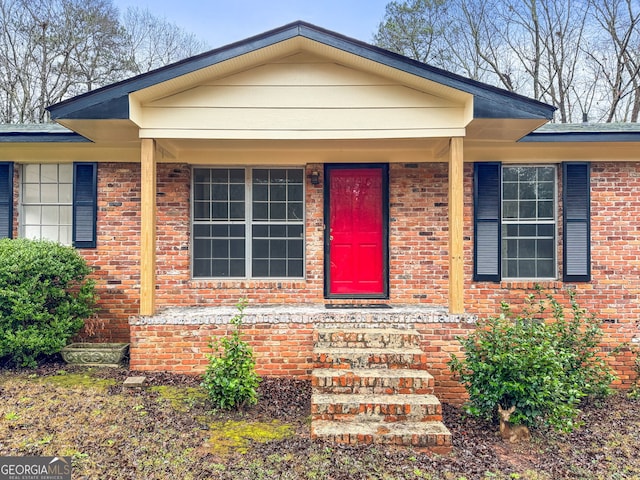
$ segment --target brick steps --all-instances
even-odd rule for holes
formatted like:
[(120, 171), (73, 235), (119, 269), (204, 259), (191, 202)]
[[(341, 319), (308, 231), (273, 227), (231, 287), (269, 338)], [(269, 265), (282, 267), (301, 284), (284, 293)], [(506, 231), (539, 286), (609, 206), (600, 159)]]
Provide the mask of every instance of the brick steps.
[(427, 356), (419, 347), (419, 333), (409, 329), (325, 329), (314, 331), (315, 343), (313, 357), (314, 369), (312, 373), (312, 438), (344, 443), (375, 443), (410, 446), (424, 448), (437, 453), (447, 453), (451, 448), (451, 434), (442, 423), (442, 411), (440, 403), (433, 393), (433, 378), (426, 370)]
[(312, 378), (312, 386), (316, 392), (322, 393), (387, 394), (429, 394), (433, 392), (433, 377), (426, 370), (406, 369), (386, 369), (382, 368), (372, 369), (345, 369), (319, 368), (314, 370)]
[(449, 430), (440, 422), (397, 422), (393, 423), (381, 422), (368, 422), (348, 423), (341, 421), (325, 421), (317, 420), (312, 422), (312, 437), (344, 444), (385, 444), (403, 446), (421, 447), (435, 453), (444, 454), (451, 452), (451, 436)]
[(408, 420), (419, 422), (442, 421), (442, 412), (440, 403), (436, 397), (432, 395), (400, 394), (386, 395), (361, 394), (312, 394), (312, 415), (316, 418), (324, 420), (347, 420), (352, 419), (360, 421), (375, 421), (394, 422)]

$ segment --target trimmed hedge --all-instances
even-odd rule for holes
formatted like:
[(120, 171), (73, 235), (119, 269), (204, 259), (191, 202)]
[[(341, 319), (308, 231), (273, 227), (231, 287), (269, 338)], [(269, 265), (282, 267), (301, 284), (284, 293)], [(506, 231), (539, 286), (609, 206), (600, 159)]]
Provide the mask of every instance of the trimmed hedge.
[(1, 239), (0, 244), (0, 357), (6, 363), (18, 366), (36, 366), (38, 357), (59, 352), (82, 327), (85, 319), (94, 314), (95, 296), (94, 281), (86, 277), (92, 272), (84, 260), (74, 248), (48, 241), (20, 239)]

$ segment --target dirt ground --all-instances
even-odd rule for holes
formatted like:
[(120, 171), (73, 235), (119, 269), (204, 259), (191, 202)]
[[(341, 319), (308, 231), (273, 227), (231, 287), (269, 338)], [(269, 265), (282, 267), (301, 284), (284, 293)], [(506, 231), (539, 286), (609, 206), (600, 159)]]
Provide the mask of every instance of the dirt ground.
[(444, 422), (453, 433), (453, 453), (445, 456), (431, 455), (407, 449), (378, 446), (345, 446), (311, 441), (309, 437), (310, 386), (308, 382), (285, 379), (265, 378), (260, 387), (260, 400), (257, 405), (241, 412), (213, 412), (197, 377), (159, 373), (147, 374), (147, 386), (141, 390), (122, 392), (124, 378), (136, 374), (124, 368), (88, 369), (52, 362), (32, 371), (0, 370), (0, 456), (58, 455), (72, 457), (74, 479), (346, 479), (551, 479), (640, 479), (640, 403), (618, 394), (602, 402), (583, 405), (581, 415), (582, 427), (569, 435), (534, 430), (531, 444), (514, 446), (499, 439), (497, 425), (465, 417), (460, 408), (444, 404)]

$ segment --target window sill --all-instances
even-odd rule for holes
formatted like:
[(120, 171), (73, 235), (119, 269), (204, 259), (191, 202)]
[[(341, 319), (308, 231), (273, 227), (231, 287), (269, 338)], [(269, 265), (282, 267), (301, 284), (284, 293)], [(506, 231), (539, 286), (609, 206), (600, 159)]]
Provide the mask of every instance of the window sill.
[(563, 281), (552, 279), (543, 279), (539, 280), (531, 279), (508, 279), (500, 281), (500, 286), (503, 288), (527, 290), (534, 290), (538, 286), (544, 290), (551, 289), (560, 289), (565, 286)]

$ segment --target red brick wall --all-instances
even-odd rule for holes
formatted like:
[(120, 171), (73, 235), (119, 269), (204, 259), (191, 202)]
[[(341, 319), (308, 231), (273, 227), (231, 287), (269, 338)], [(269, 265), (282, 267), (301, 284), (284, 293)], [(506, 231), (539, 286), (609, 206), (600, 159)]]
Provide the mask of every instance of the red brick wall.
[[(208, 346), (211, 338), (225, 335), (231, 331), (226, 326), (214, 325), (148, 325), (148, 326), (131, 326), (131, 336), (132, 340), (130, 369), (135, 370), (166, 370), (183, 373), (203, 373), (208, 362), (207, 355), (213, 351)], [(313, 326), (309, 324), (257, 324), (243, 326), (241, 338), (252, 346), (256, 360), (256, 369), (260, 375), (271, 376), (293, 376), (308, 379), (312, 366)]]
[(105, 322), (104, 329), (99, 340), (106, 341), (129, 341), (129, 332), (128, 319), (139, 312), (138, 296), (139, 292), (140, 177), (140, 168), (138, 164), (118, 163), (99, 163), (98, 168), (98, 206), (97, 229), (97, 248), (78, 250), (95, 270), (94, 276), (96, 280), (99, 299), (99, 318)]
[[(240, 297), (248, 297), (252, 304), (323, 303), (323, 185), (314, 186), (307, 182), (306, 199), (306, 279), (287, 281), (240, 281), (192, 280), (190, 272), (190, 166), (181, 164), (159, 164), (158, 169), (157, 224), (157, 306), (234, 305)], [(592, 282), (567, 285), (577, 290), (579, 303), (606, 321), (607, 347), (611, 348), (636, 336), (640, 314), (640, 238), (636, 235), (640, 222), (640, 163), (592, 163)], [(443, 163), (395, 164), (390, 166), (390, 302), (400, 304), (419, 304), (446, 307), (448, 295), (448, 202), (447, 165)], [(127, 340), (129, 336), (128, 318), (138, 313), (140, 204), (140, 172), (138, 164), (100, 163), (99, 168), (98, 248), (80, 250), (94, 267), (100, 298), (100, 318), (105, 320), (110, 334), (103, 339)], [(473, 282), (472, 165), (465, 165), (465, 304), (467, 312), (484, 316), (497, 313), (501, 300), (519, 305), (535, 285), (523, 282)], [(264, 326), (252, 337), (262, 373), (289, 374), (308, 373), (310, 340), (292, 346), (269, 337), (282, 327)], [(204, 340), (216, 327), (201, 327), (207, 332), (194, 345), (175, 347), (173, 343), (184, 343), (182, 327), (163, 326), (167, 336), (145, 343), (144, 361), (136, 355), (132, 367), (161, 369), (187, 366), (183, 361), (195, 361), (184, 349), (195, 348), (200, 356)], [(468, 328), (459, 324), (419, 325), (424, 335), (423, 347), (433, 355), (432, 367), (440, 388), (459, 394), (446, 369), (449, 350), (458, 348), (452, 337)], [(633, 356), (623, 351), (612, 360), (625, 383), (633, 379)], [(135, 351), (142, 352), (143, 331), (152, 327), (135, 326), (130, 329)], [(560, 282), (546, 282), (541, 285), (549, 292), (558, 292), (567, 286)], [(15, 186), (15, 234), (18, 229), (18, 171), (16, 167)], [(322, 171), (322, 165), (307, 165), (307, 176), (315, 169)], [(558, 264), (562, 256), (561, 231), (558, 240)], [(294, 326), (292, 330), (308, 331), (309, 326)], [(279, 368), (271, 368), (278, 359), (283, 359)], [(287, 355), (294, 355), (295, 361), (285, 362)], [(164, 351), (182, 347), (182, 352)], [(201, 367), (205, 361), (204, 357), (197, 361)], [(191, 333), (196, 327), (183, 327)]]

